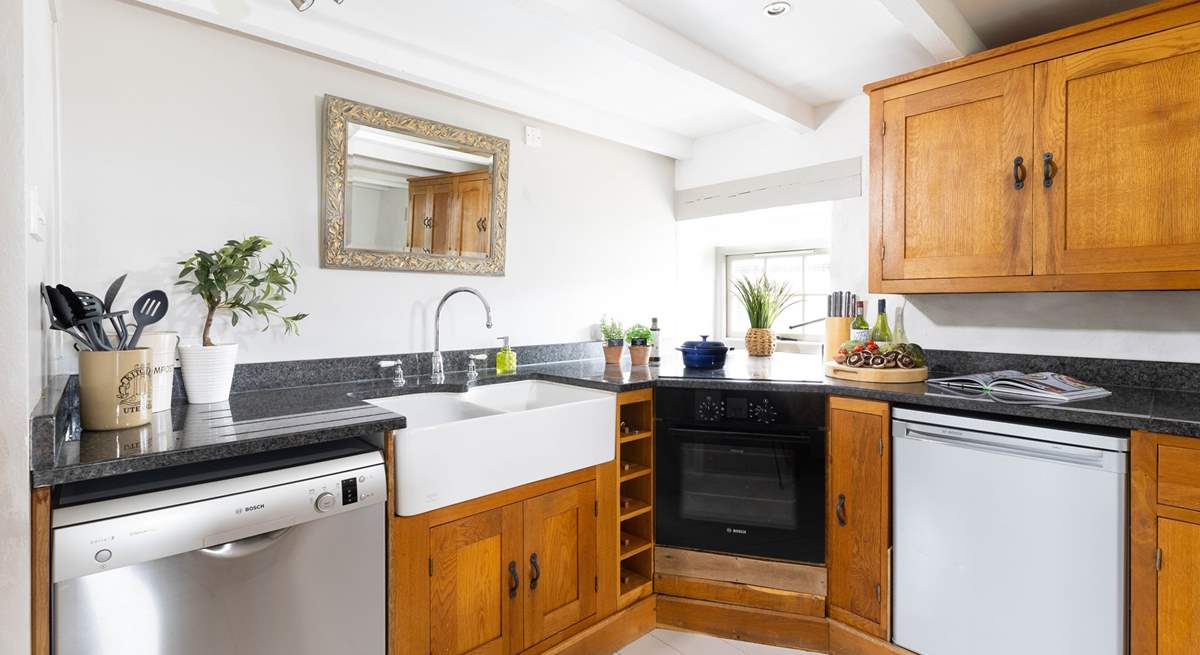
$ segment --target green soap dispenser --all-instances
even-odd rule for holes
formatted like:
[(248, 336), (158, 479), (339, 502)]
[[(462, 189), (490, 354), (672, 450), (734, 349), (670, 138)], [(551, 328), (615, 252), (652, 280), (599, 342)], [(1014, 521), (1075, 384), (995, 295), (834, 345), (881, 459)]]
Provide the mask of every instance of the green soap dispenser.
[(517, 367), (517, 357), (515, 352), (509, 347), (509, 337), (505, 336), (497, 338), (502, 342), (502, 346), (496, 355), (496, 370), (497, 374), (505, 374), (515, 372)]

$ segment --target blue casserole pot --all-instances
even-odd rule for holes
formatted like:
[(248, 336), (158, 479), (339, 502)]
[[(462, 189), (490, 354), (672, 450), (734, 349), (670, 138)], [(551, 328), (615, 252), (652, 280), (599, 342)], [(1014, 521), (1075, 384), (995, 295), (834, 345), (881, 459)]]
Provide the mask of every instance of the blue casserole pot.
[(727, 347), (721, 342), (707, 342), (707, 335), (702, 335), (700, 341), (687, 341), (681, 346), (677, 348), (682, 354), (685, 367), (700, 369), (718, 369), (723, 367), (728, 353), (732, 348)]

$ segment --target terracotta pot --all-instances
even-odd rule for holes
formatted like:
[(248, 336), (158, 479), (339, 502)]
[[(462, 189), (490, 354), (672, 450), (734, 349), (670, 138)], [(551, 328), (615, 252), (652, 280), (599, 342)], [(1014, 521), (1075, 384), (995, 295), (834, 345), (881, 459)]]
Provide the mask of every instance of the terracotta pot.
[(631, 365), (636, 366), (648, 366), (651, 348), (652, 347), (644, 345), (631, 345), (629, 349), (630, 353)]
[(607, 365), (620, 365), (622, 355), (624, 348), (623, 344), (617, 345), (605, 345), (603, 348), (605, 361)]
[(745, 338), (746, 348), (749, 355), (757, 357), (769, 357), (773, 355), (776, 346), (774, 336), (770, 329), (762, 328), (751, 328), (746, 333)]

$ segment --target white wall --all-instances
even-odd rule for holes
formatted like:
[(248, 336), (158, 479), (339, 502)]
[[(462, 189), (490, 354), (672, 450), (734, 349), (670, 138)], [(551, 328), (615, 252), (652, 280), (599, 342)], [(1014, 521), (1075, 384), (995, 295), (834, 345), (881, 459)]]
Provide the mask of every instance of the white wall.
[[(1100, 293), (959, 294), (907, 296), (906, 329), (911, 338), (930, 348), (1150, 360), (1170, 360), (1200, 363), (1200, 351), (1185, 346), (1200, 330), (1200, 292), (1112, 292)], [(676, 188), (687, 188), (861, 155), (867, 167), (868, 101), (864, 95), (818, 110), (824, 120), (817, 131), (801, 135), (764, 123), (699, 140), (694, 159), (678, 163), (676, 174)], [(836, 288), (867, 289), (867, 173), (864, 169), (864, 197), (834, 202), (832, 281)], [(897, 297), (888, 302), (892, 309), (901, 298)]]
[[(630, 321), (669, 316), (672, 308), (666, 289), (674, 277), (673, 164), (672, 160), (546, 124), (542, 149), (524, 147), (521, 117), (114, 0), (66, 0), (61, 3), (61, 88), (63, 111), (64, 276), (69, 284), (100, 292), (115, 275), (131, 273), (121, 300), (128, 304), (139, 290), (170, 285), (178, 269), (174, 263), (196, 248), (214, 249), (227, 239), (257, 233), (291, 249), (301, 265), (300, 291), (287, 309), (311, 313), (297, 338), (222, 325), (219, 337), (241, 342), (243, 362), (431, 350), (433, 309), (444, 291), (462, 284), (477, 286), (494, 305), (496, 328), (485, 331), (481, 307), (468, 297), (454, 298), (443, 314), (444, 348), (490, 347), (498, 335), (511, 335), (515, 344), (582, 340), (604, 311)], [(502, 278), (326, 270), (318, 268), (320, 102), (326, 92), (508, 138), (511, 142), (507, 275)], [(200, 328), (200, 306), (176, 293), (166, 327), (195, 338)]]
[(739, 338), (743, 335), (724, 335), (722, 318), (717, 314), (716, 289), (718, 282), (717, 250), (721, 248), (744, 250), (767, 250), (825, 248), (830, 246), (832, 202), (820, 202), (797, 206), (767, 209), (744, 213), (702, 218), (679, 222), (677, 230), (678, 329), (674, 332), (692, 339), (701, 334)]

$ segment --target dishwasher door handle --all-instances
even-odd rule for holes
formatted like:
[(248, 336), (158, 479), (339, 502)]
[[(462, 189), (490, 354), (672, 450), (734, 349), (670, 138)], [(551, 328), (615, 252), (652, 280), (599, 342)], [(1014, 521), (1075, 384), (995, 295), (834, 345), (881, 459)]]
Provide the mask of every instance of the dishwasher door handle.
[(1007, 437), (994, 437), (983, 434), (964, 433), (960, 436), (944, 436), (907, 427), (896, 437), (977, 451), (1015, 456), (1099, 469), (1106, 469), (1106, 452), (1077, 446), (1053, 446), (1039, 442)]
[(267, 549), (289, 532), (292, 527), (287, 527), (219, 545), (198, 550), (201, 554), (221, 559), (236, 559), (249, 556)]

